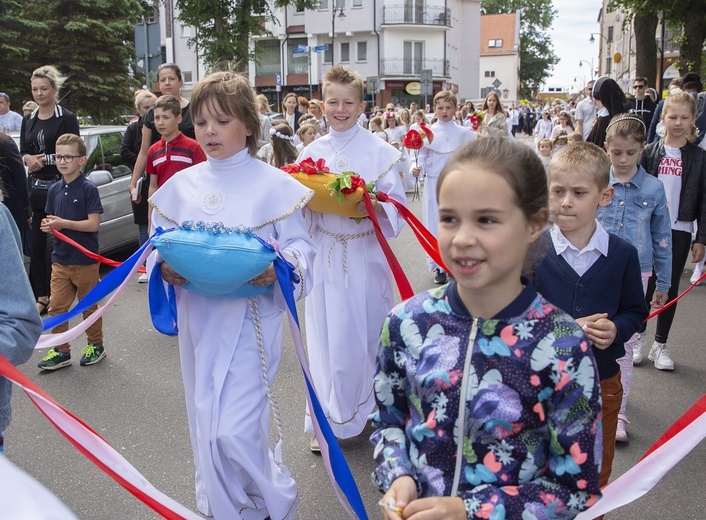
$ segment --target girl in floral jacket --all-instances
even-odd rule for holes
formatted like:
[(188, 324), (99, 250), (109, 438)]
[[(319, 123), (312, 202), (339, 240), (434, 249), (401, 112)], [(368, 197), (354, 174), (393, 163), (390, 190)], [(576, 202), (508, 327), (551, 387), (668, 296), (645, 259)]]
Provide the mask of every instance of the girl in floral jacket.
[(470, 143), (452, 158), (439, 179), (439, 250), (454, 279), (449, 285), (421, 293), (394, 308), (384, 323), (374, 385), (378, 409), (372, 418), (378, 428), (371, 437), (378, 466), (371, 477), (384, 496), (381, 502), (384, 519), (398, 520), (426, 510), (427, 518), (450, 519), (473, 518), (572, 518), (600, 498), (598, 482), (602, 452), (599, 384), (589, 341), (571, 317), (545, 300), (521, 274), (527, 253), (546, 225), (548, 196), (544, 167), (530, 148), (507, 139), (489, 138)]

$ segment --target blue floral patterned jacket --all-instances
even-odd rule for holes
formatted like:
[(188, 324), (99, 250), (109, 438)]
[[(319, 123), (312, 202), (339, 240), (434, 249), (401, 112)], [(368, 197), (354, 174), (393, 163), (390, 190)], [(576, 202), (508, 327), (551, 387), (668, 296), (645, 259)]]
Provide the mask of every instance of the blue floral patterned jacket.
[[(407, 475), (416, 480), (420, 497), (457, 496), (463, 499), (469, 518), (524, 519), (572, 518), (601, 498), (598, 481), (602, 451), (600, 387), (590, 343), (573, 319), (542, 298), (528, 282), (520, 296), (491, 320), (472, 319), (459, 297), (455, 283), (446, 286), (417, 295), (395, 307), (384, 322), (374, 384), (378, 410), (371, 417), (377, 428), (371, 439), (378, 465), (372, 476), (374, 484), (384, 493), (396, 478)], [(459, 444), (456, 432), (463, 431), (463, 443)]]

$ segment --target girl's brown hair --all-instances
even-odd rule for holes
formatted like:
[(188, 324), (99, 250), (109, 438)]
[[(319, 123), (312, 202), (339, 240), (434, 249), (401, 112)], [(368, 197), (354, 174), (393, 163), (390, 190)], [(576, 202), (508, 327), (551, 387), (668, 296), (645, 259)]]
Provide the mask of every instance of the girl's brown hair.
[(269, 163), (278, 168), (296, 161), (298, 153), (292, 142), (293, 133), (291, 127), (287, 124), (281, 124), (273, 126), (271, 132), (272, 154)]
[(607, 128), (605, 141), (606, 145), (615, 137), (620, 137), (626, 139), (632, 139), (641, 144), (645, 142), (646, 132), (646, 126), (643, 120), (638, 116), (624, 113), (619, 114), (612, 118)]
[(249, 133), (246, 138), (246, 145), (251, 156), (256, 157), (258, 150), (258, 138), (261, 132), (261, 124), (259, 111), (255, 93), (245, 76), (231, 71), (222, 71), (208, 75), (196, 85), (191, 94), (190, 105), (192, 120), (196, 121), (204, 110), (208, 110), (214, 113), (218, 112), (217, 107), (224, 113), (236, 118), (243, 124)]

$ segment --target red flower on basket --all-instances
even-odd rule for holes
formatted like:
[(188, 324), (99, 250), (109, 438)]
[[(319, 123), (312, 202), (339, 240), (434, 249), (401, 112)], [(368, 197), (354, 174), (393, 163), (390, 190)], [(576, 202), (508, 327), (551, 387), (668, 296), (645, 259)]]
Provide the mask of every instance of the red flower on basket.
[(291, 163), (283, 166), (281, 169), (286, 172), (292, 174), (299, 173), (303, 173), (310, 175), (329, 173), (329, 169), (325, 164), (325, 159), (319, 159), (315, 161), (310, 157), (303, 160), (299, 163)]
[(474, 131), (477, 131), (480, 125), (484, 119), (484, 114), (480, 112), (474, 112), (474, 113), (470, 115), (470, 120), (472, 127)]

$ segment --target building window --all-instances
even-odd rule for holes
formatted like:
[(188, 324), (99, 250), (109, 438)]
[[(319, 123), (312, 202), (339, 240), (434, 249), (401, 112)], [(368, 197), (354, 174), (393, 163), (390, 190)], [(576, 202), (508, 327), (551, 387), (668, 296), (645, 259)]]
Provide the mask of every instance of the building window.
[(357, 61), (359, 62), (363, 62), (367, 61), (367, 43), (368, 42), (364, 41), (362, 42), (358, 42), (357, 45)]
[(423, 68), (424, 58), (424, 41), (405, 41), (403, 44), (403, 73), (409, 75), (409, 74), (420, 75)]
[(301, 1), (297, 0), (296, 2), (295, 0), (295, 12), (298, 13), (303, 13), (305, 9), (304, 3)]
[(334, 0), (334, 6), (337, 8), (344, 8), (345, 6), (345, 0)]
[(490, 39), (488, 42), (488, 47), (491, 48), (501, 48), (503, 45), (503, 40), (501, 39)]
[(255, 44), (256, 62), (256, 75), (273, 75), (281, 72), (280, 48), (280, 44), (279, 40), (256, 40)]
[(346, 42), (342, 43), (341, 42), (340, 53), (341, 51), (340, 61), (343, 62), (349, 62), (350, 60), (350, 43)]
[(181, 37), (184, 38), (188, 38), (192, 37), (192, 30), (191, 26), (187, 25), (181, 25)]
[(485, 71), (485, 77), (490, 78), (495, 77), (495, 71)]
[(331, 44), (328, 44), (328, 49), (324, 51), (324, 58), (323, 56), (324, 63), (332, 63), (333, 57), (333, 48)]
[(352, 7), (354, 8), (358, 7), (362, 7), (363, 2), (361, 1), (363, 0), (352, 0)]
[(608, 57), (607, 59), (606, 57), (606, 69), (605, 73), (606, 75), (610, 75), (612, 72), (612, 58)]
[(328, 0), (319, 0), (319, 7), (318, 5), (319, 10), (328, 10)]
[(182, 71), (182, 75), (184, 83), (192, 83), (193, 79), (192, 71)]
[(607, 39), (609, 43), (612, 42), (613, 42), (614, 36), (614, 28), (613, 26), (609, 26), (608, 28), (608, 32)]
[(292, 51), (298, 48), (299, 45), (307, 45), (307, 38), (289, 38), (287, 46), (287, 74), (306, 74), (308, 71), (308, 53), (293, 53)]

